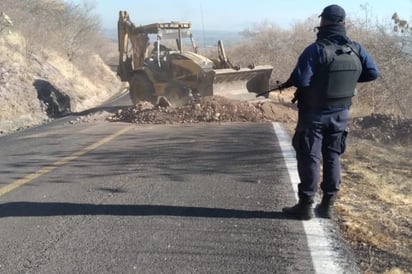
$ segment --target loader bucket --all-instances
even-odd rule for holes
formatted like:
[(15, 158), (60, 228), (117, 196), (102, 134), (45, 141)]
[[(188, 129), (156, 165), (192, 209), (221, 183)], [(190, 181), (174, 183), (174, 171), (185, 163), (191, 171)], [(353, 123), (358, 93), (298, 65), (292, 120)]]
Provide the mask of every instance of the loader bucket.
[(214, 70), (215, 73), (213, 81), (213, 95), (218, 95), (233, 99), (244, 99), (251, 98), (252, 94), (254, 98), (257, 93), (260, 93), (269, 89), (269, 79), (270, 79), (273, 67), (268, 65), (264, 66), (257, 66), (252, 69), (246, 68), (242, 68), (238, 70), (230, 69), (218, 69)]

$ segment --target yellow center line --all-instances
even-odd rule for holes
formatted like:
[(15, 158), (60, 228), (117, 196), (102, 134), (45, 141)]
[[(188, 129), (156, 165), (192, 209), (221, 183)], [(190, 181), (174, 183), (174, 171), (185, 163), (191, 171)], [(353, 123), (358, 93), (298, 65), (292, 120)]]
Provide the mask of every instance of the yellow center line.
[(134, 126), (129, 126), (117, 132), (104, 138), (99, 141), (88, 146), (68, 156), (49, 165), (44, 167), (39, 170), (13, 182), (5, 186), (0, 188), (0, 197), (11, 191), (36, 179), (44, 175), (49, 173), (55, 169), (68, 163), (89, 152), (103, 145), (121, 135), (125, 133)]

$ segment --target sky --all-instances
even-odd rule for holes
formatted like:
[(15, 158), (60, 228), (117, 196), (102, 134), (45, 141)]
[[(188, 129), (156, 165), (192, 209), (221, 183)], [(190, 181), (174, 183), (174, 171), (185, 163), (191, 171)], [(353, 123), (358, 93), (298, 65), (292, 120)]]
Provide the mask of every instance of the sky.
[[(306, 0), (183, 0), (76, 0), (65, 0), (78, 5), (86, 1), (95, 4), (95, 12), (100, 16), (103, 28), (110, 29), (117, 28), (118, 13), (121, 9), (128, 12), (133, 23), (141, 25), (157, 22), (178, 21), (187, 21), (192, 22), (192, 28), (199, 30), (218, 30), (241, 31), (260, 23), (267, 22), (287, 29), (297, 22), (301, 22), (310, 17), (319, 15), (325, 6), (332, 4), (338, 4), (346, 10), (347, 18), (369, 18), (389, 21), (393, 13), (397, 12), (400, 18), (412, 22), (412, 0), (352, 0), (340, 1), (336, 0), (328, 1), (320, 0), (314, 1)], [(362, 7), (367, 7), (367, 12)]]

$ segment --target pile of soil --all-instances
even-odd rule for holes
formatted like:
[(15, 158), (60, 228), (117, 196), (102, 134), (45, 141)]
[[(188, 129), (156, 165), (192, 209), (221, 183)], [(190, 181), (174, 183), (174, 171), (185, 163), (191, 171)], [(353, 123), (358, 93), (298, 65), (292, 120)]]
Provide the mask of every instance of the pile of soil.
[[(280, 122), (285, 124), (288, 128), (292, 130), (297, 119), (296, 105), (279, 100), (240, 101), (218, 96), (205, 97), (200, 98), (195, 102), (181, 107), (161, 106), (155, 106), (148, 102), (143, 102), (135, 106), (119, 110), (107, 119), (111, 121), (118, 121), (141, 124), (166, 124), (189, 123), (214, 122)], [(379, 143), (388, 144), (398, 144), (405, 145), (410, 144), (412, 132), (412, 120), (404, 119), (390, 115), (378, 114), (373, 114), (369, 116), (353, 118), (349, 124), (350, 134), (362, 139), (372, 140)]]
[(364, 139), (372, 140), (376, 142), (387, 144), (401, 144), (406, 145), (411, 143), (412, 125), (412, 120), (408, 119), (402, 119), (398, 117), (390, 115), (378, 114), (373, 114), (369, 116), (361, 117), (352, 119), (350, 126), (351, 134), (357, 137)]
[[(202, 97), (191, 104), (179, 107), (168, 107), (155, 106), (148, 102), (143, 102), (135, 106), (117, 111), (113, 116), (108, 119), (111, 121), (120, 121), (141, 124), (165, 124), (188, 123), (215, 122), (254, 122), (281, 121), (285, 110), (281, 110), (281, 106), (276, 109), (273, 108), (274, 103), (270, 101), (259, 101), (253, 102), (233, 100), (219, 96)], [(283, 120), (291, 120), (295, 119), (292, 114), (286, 116)]]
[[(108, 118), (111, 121), (120, 121), (141, 124), (165, 124), (188, 123), (211, 122), (261, 122), (274, 121), (286, 124), (292, 124), (296, 122), (297, 116), (296, 106), (281, 100), (274, 100), (244, 101), (234, 100), (219, 96), (202, 97), (191, 104), (180, 107), (173, 107), (169, 106), (163, 107), (159, 106), (155, 106), (148, 102), (143, 102), (135, 106), (119, 110), (114, 115)], [(377, 114), (373, 114), (369, 116), (357, 117), (352, 119), (349, 125), (351, 135), (364, 139), (372, 140), (381, 143), (390, 144), (408, 144), (411, 142), (412, 124), (412, 119), (402, 119), (393, 115)]]

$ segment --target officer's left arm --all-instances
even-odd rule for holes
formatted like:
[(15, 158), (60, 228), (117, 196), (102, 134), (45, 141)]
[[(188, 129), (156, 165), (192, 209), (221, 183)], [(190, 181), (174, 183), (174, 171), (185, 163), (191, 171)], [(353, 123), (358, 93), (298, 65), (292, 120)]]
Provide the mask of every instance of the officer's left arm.
[(379, 71), (376, 65), (374, 60), (368, 52), (359, 44), (357, 44), (357, 45), (359, 49), (359, 57), (361, 61), (362, 65), (362, 72), (359, 78), (358, 82), (366, 82), (374, 80), (378, 78), (379, 76)]

